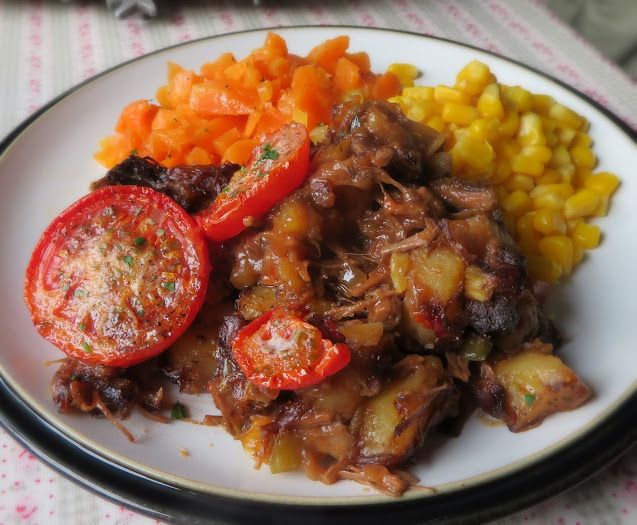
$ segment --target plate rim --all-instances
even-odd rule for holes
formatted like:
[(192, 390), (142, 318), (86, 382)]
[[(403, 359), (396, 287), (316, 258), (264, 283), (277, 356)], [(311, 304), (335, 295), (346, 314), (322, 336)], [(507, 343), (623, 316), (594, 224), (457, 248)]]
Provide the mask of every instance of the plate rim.
[[(470, 487), (458, 482), (460, 489), (424, 497), (402, 498), (398, 501), (381, 499), (368, 503), (353, 502), (335, 505), (309, 503), (293, 506), (296, 520), (308, 521), (313, 516), (328, 519), (320, 512), (329, 509), (329, 520), (347, 518), (348, 523), (353, 523), (349, 508), (355, 508), (358, 516), (365, 509), (365, 523), (380, 521), (379, 512), (399, 513), (407, 520), (445, 522), (451, 510), (456, 511), (452, 519), (459, 519), (458, 510), (463, 510), (463, 520), (494, 518), (533, 504), (570, 487), (609, 463), (637, 441), (637, 417), (625, 417), (629, 413), (637, 414), (637, 387), (624, 391), (626, 399), (605, 410), (589, 427), (563, 445), (554, 444), (549, 452), (540, 451), (536, 462), (520, 460), (521, 466), (506, 469), (506, 473)], [(159, 493), (175, 491), (204, 499), (224, 513), (224, 499), (230, 502), (232, 512), (225, 511), (229, 523), (244, 523), (249, 516), (262, 516), (262, 512), (278, 509), (282, 517), (290, 513), (290, 504), (279, 501), (266, 501), (237, 498), (227, 494), (219, 495), (189, 491), (154, 479), (115, 463), (82, 445), (36, 412), (0, 375), (0, 424), (19, 442), (55, 470), (93, 492), (149, 516), (160, 519), (191, 520), (191, 514), (181, 514), (182, 504), (171, 507), (164, 493), (164, 511), (156, 511), (157, 501), (140, 496), (152, 488)], [(522, 62), (480, 47), (446, 38), (397, 29), (339, 25), (294, 25), (292, 26), (256, 28), (207, 36), (161, 48), (111, 67), (63, 92), (25, 119), (0, 141), (0, 159), (28, 128), (55, 106), (86, 86), (113, 72), (160, 53), (221, 38), (261, 32), (315, 29), (354, 31), (366, 33), (385, 32), (443, 42), (487, 54), (523, 68), (569, 91), (599, 112), (637, 145), (637, 131), (603, 105), (559, 79)], [(82, 474), (69, 470), (49, 442), (54, 441), (70, 455), (88, 456), (105, 470), (104, 476), (82, 470)], [(474, 491), (494, 493), (501, 492), (500, 485), (513, 495), (506, 503), (497, 503), (488, 508), (458, 509), (456, 498), (461, 494), (464, 502), (473, 501), (480, 503), (490, 499), (481, 494), (475, 495)], [(146, 489), (130, 493), (109, 489), (106, 477), (119, 478), (122, 472), (134, 477)], [(519, 477), (539, 479), (539, 471), (553, 480), (541, 489), (527, 494), (519, 484)], [(576, 450), (573, 458), (562, 458), (562, 462), (568, 461), (572, 468), (562, 469), (560, 476), (555, 476), (556, 467), (551, 465), (565, 448), (570, 452)], [(12, 411), (25, 411), (29, 416), (25, 425)], [(241, 521), (233, 521), (237, 509), (231, 505), (241, 502)], [(48, 438), (40, 438), (36, 427), (43, 425), (47, 429)], [(510, 490), (517, 486), (521, 490), (517, 492)], [(587, 460), (575, 463), (575, 458)], [(504, 501), (501, 497), (491, 501)], [(588, 441), (595, 441), (594, 448)], [(10, 410), (4, 408), (5, 401)]]

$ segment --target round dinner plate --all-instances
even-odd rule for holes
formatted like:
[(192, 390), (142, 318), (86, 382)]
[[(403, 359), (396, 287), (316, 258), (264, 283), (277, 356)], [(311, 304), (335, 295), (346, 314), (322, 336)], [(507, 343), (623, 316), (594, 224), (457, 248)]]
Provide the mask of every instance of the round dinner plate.
[[(432, 434), (409, 470), (434, 491), (412, 490), (400, 498), (389, 498), (350, 481), (329, 486), (308, 480), (302, 473), (271, 474), (267, 466), (257, 471), (239, 444), (221, 429), (175, 421), (167, 425), (153, 422), (136, 413), (124, 423), (137, 439), (132, 443), (107, 419), (58, 413), (49, 397), (49, 383), (56, 367), (45, 365), (63, 355), (35, 332), (22, 297), (25, 268), (36, 242), (47, 225), (60, 212), (88, 191), (89, 183), (103, 176), (105, 170), (92, 159), (100, 137), (111, 134), (121, 109), (133, 100), (154, 98), (156, 89), (165, 82), (167, 60), (191, 70), (229, 50), (240, 58), (263, 44), (267, 29), (208, 38), (165, 49), (117, 67), (69, 91), (27, 120), (0, 144), (0, 236), (3, 240), (0, 315), (0, 419), (14, 436), (45, 461), (88, 488), (142, 512), (166, 520), (236, 523), (270, 522), (275, 523), (381, 523), (389, 517), (402, 524), (485, 519), (511, 512), (569, 487), (609, 462), (637, 440), (637, 360), (634, 356), (634, 297), (636, 290), (634, 224), (637, 219), (637, 179), (631, 175), (637, 164), (636, 134), (600, 106), (561, 83), (523, 65), (462, 44), (398, 31), (345, 27), (296, 27), (275, 29), (286, 39), (290, 52), (303, 55), (323, 40), (347, 33), (351, 39), (350, 51), (368, 51), (374, 71), (384, 71), (393, 62), (415, 63), (421, 71), (420, 85), (454, 84), (457, 72), (473, 58), (487, 63), (500, 82), (549, 95), (588, 118), (600, 169), (617, 173), (623, 181), (613, 198), (609, 216), (598, 221), (604, 234), (601, 246), (590, 253), (574, 274), (554, 289), (547, 307), (568, 341), (559, 354), (595, 392), (591, 400), (577, 410), (552, 416), (536, 429), (514, 435), (503, 426), (487, 425), (474, 414), (456, 439)], [(183, 401), (195, 417), (216, 412), (210, 396), (186, 396)]]

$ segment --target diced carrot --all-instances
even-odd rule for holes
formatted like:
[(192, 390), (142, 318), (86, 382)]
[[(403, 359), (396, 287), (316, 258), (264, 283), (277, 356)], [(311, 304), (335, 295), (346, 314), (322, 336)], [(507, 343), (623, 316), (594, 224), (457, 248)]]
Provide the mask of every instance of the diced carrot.
[(389, 72), (383, 74), (378, 76), (372, 87), (371, 98), (378, 100), (386, 100), (392, 97), (400, 94), (402, 90), (402, 86), (397, 76)]
[(172, 108), (172, 105), (168, 99), (168, 94), (170, 90), (170, 84), (166, 84), (162, 86), (157, 89), (155, 96), (158, 104), (162, 107), (167, 108)]
[(308, 113), (308, 128), (311, 129), (319, 122), (326, 122), (330, 120), (331, 109), (336, 98), (327, 71), (316, 65), (306, 65), (298, 68), (294, 73), (292, 84), (292, 91), (295, 105), (299, 109)]
[(221, 135), (217, 137), (213, 140), (213, 144), (214, 150), (218, 155), (223, 156), (224, 153), (230, 146), (241, 138), (241, 132), (236, 128), (232, 128)]
[(279, 35), (271, 31), (267, 35), (265, 41), (263, 49), (267, 51), (269, 56), (279, 56), (283, 57), (288, 54), (288, 50), (287, 45), (284, 39)]
[(121, 162), (128, 156), (129, 152), (126, 152), (125, 140), (124, 136), (120, 134), (105, 136), (99, 142), (99, 151), (94, 154), (95, 160), (109, 169)]
[(253, 149), (260, 144), (259, 140), (253, 139), (243, 139), (235, 142), (226, 149), (222, 158), (222, 162), (230, 162), (242, 165), (246, 165)]
[(196, 146), (186, 155), (186, 163), (192, 165), (196, 164), (203, 165), (210, 164), (210, 157), (206, 151), (202, 148)]
[(170, 129), (178, 127), (180, 124), (178, 119), (176, 116), (176, 112), (174, 109), (170, 109), (160, 108), (157, 112), (152, 122), (151, 128), (152, 130), (163, 129)]
[(225, 52), (214, 62), (208, 62), (203, 64), (200, 69), (201, 76), (207, 80), (217, 80), (223, 78), (226, 69), (236, 63), (237, 61), (233, 54), (229, 52)]
[(343, 35), (323, 42), (312, 49), (308, 55), (308, 58), (315, 64), (324, 69), (331, 74), (335, 73), (337, 61), (343, 56), (349, 47), (350, 40), (348, 36)]
[(176, 73), (173, 79), (170, 83), (170, 88), (167, 96), (169, 103), (173, 105), (173, 107), (188, 101), (192, 88), (202, 80), (192, 71), (181, 71)]
[(121, 114), (115, 127), (116, 132), (121, 133), (134, 128), (140, 136), (145, 136), (150, 132), (153, 119), (159, 108), (158, 106), (151, 104), (146, 100), (138, 100), (125, 107)]
[(334, 76), (332, 80), (336, 89), (343, 93), (350, 90), (356, 89), (359, 87), (361, 79), (360, 77), (359, 68), (355, 63), (344, 57), (338, 59)]
[(351, 61), (356, 64), (359, 68), (360, 72), (367, 73), (371, 71), (371, 64), (369, 56), (367, 52), (358, 52), (354, 53), (346, 53), (344, 56)]
[(207, 81), (193, 86), (190, 95), (190, 107), (194, 110), (207, 116), (218, 115), (247, 115), (254, 111), (260, 102), (256, 92), (251, 92), (245, 89), (238, 87), (231, 89), (229, 84), (225, 84), (223, 81), (217, 80), (215, 81)]
[(180, 65), (176, 63), (171, 61), (167, 61), (167, 82), (170, 83), (174, 80), (174, 78), (177, 74), (178, 73), (184, 71), (184, 68)]

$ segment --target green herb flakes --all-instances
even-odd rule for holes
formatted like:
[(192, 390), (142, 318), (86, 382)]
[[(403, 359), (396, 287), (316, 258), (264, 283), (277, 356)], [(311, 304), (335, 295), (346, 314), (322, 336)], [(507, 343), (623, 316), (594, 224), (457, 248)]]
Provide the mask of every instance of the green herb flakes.
[(79, 323), (78, 326), (81, 331), (85, 331), (87, 327), (86, 326), (85, 324)]
[(156, 233), (159, 238), (160, 237), (164, 235), (166, 233), (164, 229), (160, 228), (156, 230)]
[(138, 237), (134, 239), (134, 244), (137, 246), (141, 246), (145, 244), (146, 243), (146, 239), (143, 237)]
[(130, 155), (138, 155), (138, 150), (136, 149), (134, 149), (130, 151)]
[(66, 283), (62, 285), (62, 290), (64, 291), (68, 291), (70, 289), (70, 285), (67, 283)]
[(143, 211), (142, 208), (137, 208), (134, 213), (135, 216), (138, 216)]
[(536, 396), (531, 394), (525, 394), (524, 396), (526, 405), (527, 407), (531, 407), (534, 402), (536, 398)]
[(73, 295), (76, 297), (84, 297), (87, 295), (85, 291), (81, 289), (76, 289)]
[(92, 352), (92, 348), (90, 344), (83, 340), (82, 345), (85, 352), (85, 353), (89, 354)]
[(175, 291), (175, 282), (163, 282), (161, 286), (167, 290), (170, 291)]
[(181, 403), (177, 401), (171, 410), (171, 419), (178, 420), (182, 420), (187, 417), (186, 416), (186, 410), (185, 406)]
[(263, 152), (260, 158), (260, 160), (264, 161), (265, 160), (277, 160), (279, 156), (279, 154), (277, 150), (273, 149), (271, 149), (271, 145), (270, 143), (266, 143), (263, 147)]
[(131, 255), (127, 255), (122, 257), (122, 261), (127, 265), (130, 267), (132, 266), (133, 262), (133, 258)]

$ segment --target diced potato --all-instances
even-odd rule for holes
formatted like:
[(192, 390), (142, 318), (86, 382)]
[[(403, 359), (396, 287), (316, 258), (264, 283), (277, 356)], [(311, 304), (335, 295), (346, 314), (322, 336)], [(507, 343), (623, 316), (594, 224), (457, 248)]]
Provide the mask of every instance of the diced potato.
[(262, 285), (256, 285), (251, 288), (246, 289), (241, 292), (237, 305), (239, 313), (247, 320), (252, 320), (257, 318), (269, 310), (278, 305), (275, 287)]
[(364, 346), (374, 346), (379, 343), (384, 331), (384, 327), (382, 322), (375, 322), (371, 323), (367, 322), (353, 321), (339, 327), (339, 331), (346, 339), (347, 344), (354, 348)]
[[(399, 377), (387, 385), (375, 396), (363, 405), (363, 419), (360, 429), (358, 444), (361, 457), (381, 461), (386, 465), (396, 464), (405, 458), (422, 443), (428, 428), (447, 396), (451, 387), (451, 382), (440, 360), (434, 356), (409, 355), (396, 365)], [(447, 384), (449, 389), (444, 388)]]
[(301, 453), (298, 441), (291, 433), (286, 432), (274, 438), (274, 444), (272, 452), (269, 459), (271, 472), (275, 474), (283, 472), (291, 472), (299, 469), (301, 464)]
[(498, 381), (505, 390), (504, 408), (509, 429), (515, 432), (523, 431), (538, 425), (548, 416), (554, 413), (575, 409), (589, 397), (590, 392), (587, 386), (583, 384), (574, 371), (565, 365), (558, 357), (535, 350), (528, 350), (508, 359), (499, 362), (493, 367)]
[(426, 295), (443, 305), (449, 301), (460, 292), (463, 282), (465, 266), (463, 259), (448, 247), (440, 247), (429, 252), (425, 250), (413, 250), (410, 254), (411, 267), (419, 286), (423, 288)]

